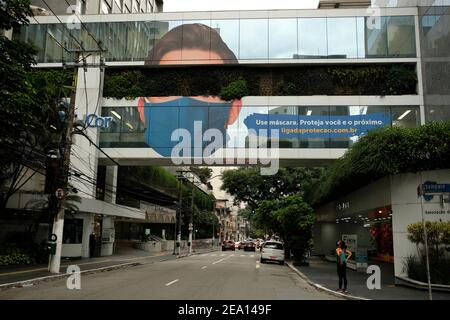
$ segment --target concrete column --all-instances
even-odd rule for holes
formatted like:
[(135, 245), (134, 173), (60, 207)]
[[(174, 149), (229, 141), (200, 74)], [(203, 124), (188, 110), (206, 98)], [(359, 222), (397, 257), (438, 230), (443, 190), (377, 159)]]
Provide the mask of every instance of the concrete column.
[(82, 247), (82, 251), (81, 253), (83, 258), (89, 258), (90, 256), (90, 246), (89, 242), (90, 240), (90, 236), (93, 231), (94, 227), (94, 215), (92, 214), (85, 214), (83, 218), (83, 232)]
[(113, 254), (113, 249), (115, 237), (114, 218), (113, 216), (107, 216), (103, 218), (102, 223), (102, 239), (101, 256), (109, 256)]
[(116, 198), (118, 171), (118, 166), (107, 166), (106, 169), (106, 180), (105, 197), (104, 201), (111, 203), (116, 203)]
[[(71, 160), (72, 168), (77, 171), (81, 172), (81, 177), (73, 177), (70, 182), (79, 191), (78, 195), (85, 198), (93, 199), (96, 195), (96, 187), (95, 182), (97, 177), (98, 149), (85, 137), (78, 134), (73, 136), (73, 140)], [(79, 67), (76, 91), (75, 116), (75, 121), (81, 121), (85, 123), (86, 116), (90, 114), (100, 114), (102, 105), (102, 97), (104, 72), (98, 67), (92, 67), (85, 70)], [(86, 128), (85, 133), (90, 139), (98, 145), (99, 139), (99, 129), (92, 125)], [(95, 54), (86, 58), (87, 64), (100, 63), (100, 56)]]

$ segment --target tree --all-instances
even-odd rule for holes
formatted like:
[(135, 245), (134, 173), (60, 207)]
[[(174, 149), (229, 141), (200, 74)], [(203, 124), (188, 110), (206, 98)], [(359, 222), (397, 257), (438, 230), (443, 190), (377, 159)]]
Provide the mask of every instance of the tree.
[(223, 173), (223, 183), (221, 189), (226, 191), (233, 196), (238, 201), (247, 203), (251, 208), (256, 209), (259, 202), (266, 200), (271, 200), (280, 199), (292, 195), (297, 195), (302, 196), (309, 191), (311, 187), (319, 176), (322, 170), (318, 168), (307, 169), (305, 168), (280, 168), (277, 174), (269, 176), (262, 176), (256, 166), (251, 168), (240, 168), (236, 170), (228, 170)]
[[(60, 135), (58, 131), (60, 127), (58, 121), (57, 106), (65, 92), (62, 86), (68, 82), (67, 72), (53, 71), (32, 71), (31, 66), (35, 63), (34, 58), (36, 50), (30, 45), (15, 38), (11, 40), (0, 34), (0, 106), (2, 114), (0, 118), (0, 184), (4, 191), (0, 200), (0, 208), (5, 208), (9, 198), (40, 170), (44, 172), (47, 151), (58, 146)], [(18, 29), (28, 23), (27, 17), (32, 15), (29, 0), (8, 0), (3, 2), (0, 11), (0, 30)]]
[(211, 187), (209, 180), (211, 179), (213, 170), (211, 168), (207, 167), (190, 167), (190, 170), (196, 175), (197, 175), (201, 182), (209, 187)]
[(273, 232), (279, 235), (285, 243), (287, 256), (292, 252), (296, 263), (300, 263), (304, 260), (305, 254), (311, 245), (312, 233), (312, 229), (315, 219), (313, 209), (300, 197), (296, 195), (292, 195), (285, 198), (277, 200), (266, 200), (261, 202), (256, 212), (255, 220), (258, 225), (269, 232)]

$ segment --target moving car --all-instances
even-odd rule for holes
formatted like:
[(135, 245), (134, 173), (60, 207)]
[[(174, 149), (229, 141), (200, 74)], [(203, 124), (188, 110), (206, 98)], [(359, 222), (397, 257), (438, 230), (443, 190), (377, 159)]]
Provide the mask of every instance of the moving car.
[(284, 264), (285, 259), (284, 246), (282, 242), (276, 241), (268, 241), (264, 243), (264, 244), (261, 251), (261, 257), (260, 262), (263, 263), (267, 261), (272, 261), (277, 262), (282, 265)]
[(244, 251), (256, 251), (256, 246), (254, 242), (252, 241), (246, 241), (243, 248), (244, 248)]
[(235, 245), (233, 241), (229, 240), (222, 242), (222, 251), (230, 250), (235, 251)]

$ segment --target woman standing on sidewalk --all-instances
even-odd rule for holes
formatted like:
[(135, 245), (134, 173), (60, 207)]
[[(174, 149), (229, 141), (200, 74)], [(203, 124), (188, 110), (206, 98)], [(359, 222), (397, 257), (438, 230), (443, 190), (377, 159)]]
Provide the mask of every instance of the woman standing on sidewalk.
[[(339, 279), (339, 289), (336, 291), (340, 291), (346, 293), (347, 293), (347, 275), (346, 277), (347, 262), (352, 255), (351, 251), (347, 249), (345, 242), (341, 241), (342, 242), (338, 242), (338, 247), (336, 248), (337, 262), (337, 271)], [(342, 283), (344, 286), (343, 291), (342, 288)]]

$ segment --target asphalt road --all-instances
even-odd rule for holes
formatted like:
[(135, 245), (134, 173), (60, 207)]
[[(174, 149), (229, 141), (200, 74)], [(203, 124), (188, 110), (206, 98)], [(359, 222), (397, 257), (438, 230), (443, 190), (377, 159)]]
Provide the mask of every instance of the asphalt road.
[(68, 290), (65, 279), (42, 283), (29, 287), (8, 289), (0, 292), (0, 299), (143, 299), (210, 300), (220, 299), (239, 300), (274, 300), (281, 299), (285, 300), (336, 299), (336, 297), (317, 290), (309, 285), (286, 266), (259, 263), (259, 253), (236, 251), (222, 252), (218, 251), (172, 260), (81, 276), (81, 290)]

